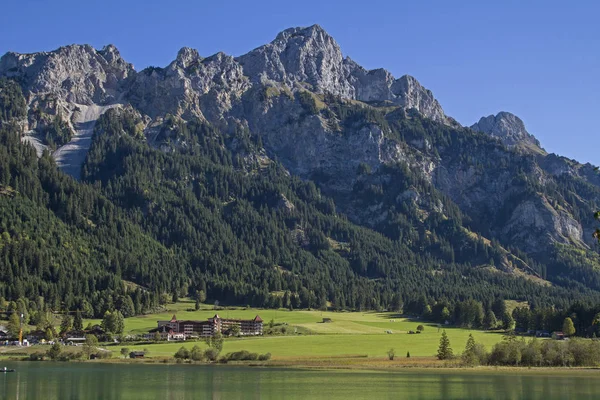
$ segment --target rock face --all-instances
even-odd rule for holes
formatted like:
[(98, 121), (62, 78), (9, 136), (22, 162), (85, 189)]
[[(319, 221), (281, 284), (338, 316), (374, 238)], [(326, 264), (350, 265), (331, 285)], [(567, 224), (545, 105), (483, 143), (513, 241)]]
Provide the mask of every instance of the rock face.
[[(0, 60), (0, 75), (19, 80), (27, 96), (29, 113), (27, 130), (34, 136), (26, 139), (42, 149), (43, 132), (57, 116), (69, 125), (76, 136), (86, 135), (86, 140), (77, 139), (65, 149), (56, 149), (56, 156), (78, 153), (75, 160), (84, 160), (87, 147), (79, 145), (87, 141), (93, 121), (85, 121), (83, 130), (81, 110), (105, 110), (108, 105), (129, 103), (151, 118), (160, 118), (169, 113), (187, 119), (196, 118), (210, 122), (228, 130), (241, 126), (250, 126), (266, 130), (274, 149), (279, 149), (270, 131), (280, 129), (283, 117), (274, 111), (292, 116), (299, 103), (282, 100), (256, 103), (259, 93), (274, 91), (292, 96), (299, 91), (307, 90), (317, 94), (331, 94), (347, 99), (371, 102), (389, 102), (405, 109), (415, 109), (428, 118), (441, 122), (449, 121), (432, 93), (408, 75), (397, 79), (383, 69), (367, 71), (349, 58), (344, 58), (337, 42), (317, 24), (306, 28), (290, 28), (278, 34), (274, 41), (237, 58), (220, 53), (203, 59), (195, 49), (182, 48), (174, 61), (164, 68), (149, 68), (137, 73), (131, 64), (124, 61), (115, 47), (110, 44), (99, 51), (88, 45), (73, 45), (62, 47), (54, 51), (31, 54), (6, 53)], [(356, 133), (359, 143), (375, 143), (375, 149), (365, 151), (378, 159), (395, 152), (393, 145), (385, 144), (379, 126)], [(309, 161), (324, 170), (337, 162), (331, 161), (343, 158), (335, 141), (331, 135), (326, 146), (318, 140), (313, 140), (315, 155), (323, 161)], [(331, 131), (321, 118), (315, 116), (294, 126), (286, 126), (282, 129), (294, 137), (301, 137), (307, 128), (316, 134)], [(356, 141), (344, 145), (349, 151), (346, 161), (359, 147)], [(305, 164), (311, 151), (309, 145), (306, 156), (300, 161), (301, 154), (294, 154), (298, 164)], [(80, 166), (69, 163), (68, 173), (72, 173)], [(246, 114), (253, 114), (256, 118), (246, 118)]]
[[(556, 242), (583, 248), (592, 243), (593, 222), (584, 222), (563, 195), (553, 197), (541, 189), (555, 187), (557, 178), (572, 178), (573, 199), (582, 198), (585, 204), (600, 204), (600, 198), (589, 187), (600, 188), (600, 180), (593, 167), (545, 153), (536, 138), (527, 132), (521, 119), (507, 112), (483, 118), (469, 129), (464, 129), (446, 115), (436, 98), (414, 78), (407, 75), (397, 78), (385, 69), (367, 70), (343, 54), (335, 40), (317, 24), (309, 27), (285, 29), (271, 42), (237, 58), (221, 53), (204, 58), (194, 49), (182, 48), (172, 62), (164, 68), (148, 68), (139, 72), (123, 60), (114, 45), (97, 50), (87, 45), (66, 46), (52, 52), (29, 54), (8, 53), (0, 59), (0, 75), (15, 79), (21, 84), (28, 102), (28, 123), (24, 130), (28, 140), (42, 150), (41, 134), (56, 116), (66, 121), (76, 134), (72, 141), (53, 153), (62, 169), (77, 178), (90, 143), (96, 119), (109, 108), (128, 104), (143, 116), (146, 136), (151, 145), (166, 151), (170, 146), (157, 140), (167, 113), (185, 121), (197, 120), (210, 123), (226, 134), (245, 132), (260, 139), (263, 147), (254, 153), (246, 149), (237, 153), (248, 161), (264, 163), (276, 158), (290, 173), (320, 182), (323, 191), (334, 195), (343, 212), (357, 222), (371, 226), (387, 223), (398, 210), (418, 209), (419, 218), (425, 219), (433, 213), (446, 214), (451, 202), (492, 237), (531, 253), (542, 252)], [(405, 166), (412, 180), (405, 186), (397, 184), (399, 164)], [(294, 207), (284, 196), (278, 206), (291, 211)], [(454, 130), (441, 142), (439, 132), (447, 128)], [(365, 199), (358, 201), (351, 197), (364, 189)], [(392, 195), (384, 200), (384, 187), (391, 188)], [(416, 134), (409, 135), (412, 123), (416, 124)], [(403, 122), (392, 130), (393, 119)], [(527, 182), (519, 181), (521, 174), (527, 175)]]
[(519, 145), (532, 146), (541, 150), (540, 142), (532, 134), (528, 133), (522, 120), (513, 114), (506, 112), (501, 112), (496, 115), (491, 115), (487, 117), (483, 117), (475, 124), (470, 127), (474, 130), (485, 133), (498, 138), (507, 146), (517, 146)]
[(133, 72), (133, 66), (122, 59), (117, 49), (110, 44), (99, 51), (88, 45), (72, 45), (63, 47), (51, 52), (29, 54), (7, 53), (0, 60), (0, 75), (21, 78), (24, 86), (31, 97), (53, 95), (59, 100), (66, 102), (88, 105), (93, 104), (104, 104), (116, 101), (119, 97), (123, 80)]
[(307, 28), (293, 28), (285, 30), (278, 35), (274, 41), (269, 44), (262, 46), (236, 59), (244, 67), (244, 73), (250, 77), (254, 82), (262, 82), (268, 80), (282, 83), (292, 88), (297, 84), (308, 83), (317, 94), (327, 92), (347, 98), (355, 98), (355, 90), (348, 80), (341, 51), (334, 39), (330, 36), (317, 24)]
[(201, 58), (197, 51), (189, 48), (182, 48), (179, 52), (176, 59), (164, 69), (147, 69), (134, 76), (131, 80), (127, 96), (130, 101), (143, 112), (152, 117), (162, 116), (169, 113), (186, 117), (197, 117), (202, 119), (206, 115), (210, 120), (215, 121), (221, 118), (250, 86), (248, 78), (244, 76), (242, 68), (232, 57), (220, 52), (208, 58)]
[(272, 43), (260, 47), (236, 59), (253, 82), (273, 81), (284, 84), (291, 88), (309, 85), (307, 88), (317, 93), (329, 93), (346, 98), (364, 101), (389, 101), (407, 109), (414, 108), (427, 117), (440, 122), (446, 121), (443, 110), (431, 92), (420, 85), (414, 77), (406, 76), (396, 79), (387, 71), (383, 69), (368, 71), (349, 58), (344, 59), (338, 43), (317, 24), (307, 28), (291, 28), (280, 33)]
[(133, 66), (122, 59), (116, 47), (109, 45), (99, 51), (88, 45), (69, 45), (50, 52), (30, 54), (7, 53), (0, 60), (0, 76), (18, 79), (22, 84), (28, 103), (28, 128), (34, 136), (25, 137), (26, 141), (33, 143), (39, 154), (45, 147), (40, 138), (47, 127), (57, 118), (67, 122), (74, 135), (72, 141), (55, 150), (53, 155), (61, 168), (66, 172), (78, 178), (80, 173), (80, 169), (90, 145), (95, 121), (104, 111), (121, 100), (126, 79), (134, 73)]

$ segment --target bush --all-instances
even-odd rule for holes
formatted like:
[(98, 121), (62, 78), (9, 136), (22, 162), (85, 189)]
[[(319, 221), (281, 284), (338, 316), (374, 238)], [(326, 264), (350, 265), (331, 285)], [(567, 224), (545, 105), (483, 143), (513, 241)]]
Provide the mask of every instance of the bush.
[(179, 360), (189, 359), (190, 357), (190, 352), (186, 348), (182, 346), (175, 354), (174, 357), (175, 358)]
[(98, 351), (100, 352), (96, 353), (96, 358), (99, 359), (108, 359), (112, 357), (112, 352), (110, 351)]
[(216, 361), (218, 357), (219, 353), (216, 349), (212, 348), (207, 348), (204, 353), (205, 358), (209, 360), (210, 361)]
[(507, 336), (503, 341), (495, 345), (489, 355), (488, 363), (494, 365), (516, 365), (539, 366), (558, 366), (562, 367), (573, 366), (597, 366), (600, 362), (600, 343), (594, 340), (574, 339), (567, 341), (546, 340), (540, 341), (535, 338), (526, 343), (524, 339), (518, 340), (513, 336)]
[(190, 354), (190, 358), (194, 361), (200, 361), (204, 360), (205, 356), (205, 355), (202, 351), (199, 346), (195, 345), (191, 350)]
[(245, 350), (241, 350), (241, 351), (230, 353), (227, 354), (224, 358), (225, 361), (254, 361), (259, 359), (259, 355), (256, 353), (251, 353)]
[(395, 349), (392, 348), (387, 351), (387, 355), (389, 360), (394, 360), (395, 355), (396, 353), (395, 354)]
[(41, 352), (37, 352), (29, 355), (28, 360), (31, 361), (43, 361), (45, 356), (45, 354)]
[(258, 360), (261, 361), (266, 361), (270, 360), (271, 356), (271, 353), (267, 353), (259, 355)]

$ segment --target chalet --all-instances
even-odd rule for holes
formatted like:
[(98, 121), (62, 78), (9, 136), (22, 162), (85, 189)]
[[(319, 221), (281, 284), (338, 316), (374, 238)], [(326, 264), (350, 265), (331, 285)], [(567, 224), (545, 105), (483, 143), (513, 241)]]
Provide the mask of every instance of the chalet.
[(131, 353), (130, 351), (129, 357), (132, 359), (140, 359), (145, 357), (145, 352), (143, 351), (132, 351)]
[(553, 331), (551, 337), (556, 340), (565, 340), (566, 337), (564, 333), (559, 331), (555, 331), (554, 333)]
[(25, 337), (26, 340), (31, 343), (36, 343), (42, 341), (46, 338), (46, 333), (42, 330), (35, 330), (26, 334)]
[(236, 319), (224, 319), (217, 314), (205, 321), (191, 320), (178, 320), (175, 314), (169, 321), (157, 321), (157, 328), (151, 329), (146, 336), (151, 337), (158, 332), (163, 339), (172, 340), (183, 340), (194, 337), (207, 337), (215, 335), (217, 333), (221, 333), (225, 335), (231, 335), (234, 331), (238, 331), (241, 336), (251, 336), (262, 335), (263, 331), (263, 321), (258, 315), (253, 319), (248, 320)]
[(5, 330), (0, 330), (0, 340), (8, 340), (10, 338), (8, 332), (4, 331)]
[(97, 325), (93, 325), (91, 328), (84, 331), (85, 334), (92, 334), (98, 337), (104, 336), (106, 333), (105, 331), (100, 325), (96, 324)]

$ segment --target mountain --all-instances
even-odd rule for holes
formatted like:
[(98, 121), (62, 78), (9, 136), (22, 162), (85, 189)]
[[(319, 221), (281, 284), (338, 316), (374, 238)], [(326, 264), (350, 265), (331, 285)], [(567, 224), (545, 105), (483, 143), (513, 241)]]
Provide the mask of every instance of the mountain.
[(532, 135), (528, 133), (522, 120), (513, 114), (506, 112), (500, 112), (495, 116), (491, 115), (487, 117), (482, 117), (477, 123), (472, 125), (471, 129), (488, 134), (497, 138), (508, 147), (519, 147), (540, 153), (545, 153), (541, 146), (539, 141)]
[[(0, 60), (0, 108), (6, 160), (0, 167), (4, 207), (30, 202), (36, 214), (48, 212), (88, 249), (105, 242), (103, 230), (117, 229), (112, 235), (134, 234), (126, 243), (152, 248), (149, 269), (116, 256), (106, 256), (78, 269), (85, 278), (104, 269), (114, 282), (95, 291), (107, 297), (97, 313), (110, 308), (119, 296), (128, 296), (128, 284), (153, 294), (148, 304), (163, 300), (166, 294), (187, 295), (203, 289), (211, 300), (276, 307), (284, 300), (277, 294), (288, 291), (296, 303), (284, 306), (355, 308), (387, 308), (399, 298), (413, 310), (444, 300), (450, 306), (469, 297), (490, 304), (497, 296), (546, 305), (562, 305), (600, 299), (600, 260), (595, 247), (593, 213), (600, 203), (600, 179), (593, 166), (546, 153), (517, 116), (504, 112), (484, 118), (468, 129), (446, 115), (434, 95), (411, 76), (396, 78), (384, 69), (367, 70), (343, 55), (336, 41), (319, 26), (285, 29), (271, 42), (237, 58), (221, 53), (203, 58), (195, 49), (182, 48), (167, 67), (150, 67), (138, 72), (110, 45), (99, 51), (87, 45), (66, 46), (52, 52), (29, 54), (6, 53)], [(25, 234), (42, 244), (39, 232), (14, 221), (0, 229), (11, 236)], [(39, 161), (21, 145), (27, 156), (14, 157), (15, 137), (36, 147)], [(70, 304), (95, 301), (79, 289), (66, 291)], [(10, 257), (3, 260), (7, 280), (24, 273)], [(177, 268), (168, 273), (155, 266), (165, 250)], [(0, 286), (0, 295), (12, 299), (24, 297), (23, 291)], [(103, 251), (107, 254), (122, 254), (121, 243), (109, 243)], [(52, 158), (73, 180), (54, 170)], [(57, 244), (55, 250), (63, 260), (66, 251)], [(43, 267), (34, 275), (44, 281)], [(36, 286), (27, 295), (45, 290)], [(6, 220), (18, 219), (14, 210)], [(41, 188), (30, 193), (28, 186)]]

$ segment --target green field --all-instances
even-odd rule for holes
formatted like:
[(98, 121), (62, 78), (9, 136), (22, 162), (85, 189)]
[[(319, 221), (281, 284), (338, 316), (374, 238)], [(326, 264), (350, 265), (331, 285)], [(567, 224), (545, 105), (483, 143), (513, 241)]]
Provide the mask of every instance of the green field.
[[(224, 318), (240, 318), (249, 319), (259, 315), (267, 324), (271, 319), (276, 323), (287, 323), (290, 334), (279, 336), (267, 336), (252, 338), (227, 338), (222, 353), (244, 350), (259, 353), (271, 353), (274, 359), (321, 357), (359, 356), (384, 357), (390, 348), (394, 348), (398, 356), (405, 357), (407, 351), (413, 356), (431, 357), (435, 355), (439, 342), (441, 331), (435, 324), (399, 317), (396, 313), (382, 312), (337, 312), (272, 310), (262, 309), (224, 309), (216, 311), (212, 309), (202, 309), (198, 311), (185, 311), (194, 307), (192, 301), (168, 305), (169, 310), (161, 313), (129, 318), (125, 321), (126, 333), (144, 333), (156, 326), (156, 321), (171, 318), (174, 313), (178, 319), (206, 319), (217, 313)], [(469, 334), (473, 334), (477, 342), (482, 343), (489, 349), (503, 337), (499, 333), (448, 327), (444, 326), (456, 354), (463, 350)], [(131, 350), (149, 349), (150, 357), (171, 356), (183, 345), (189, 348), (196, 344), (203, 348), (206, 347), (202, 341), (196, 342), (173, 342), (135, 346), (127, 345)], [(425, 330), (420, 334), (408, 334), (409, 329), (415, 331), (418, 324), (424, 324)], [(333, 322), (323, 323), (323, 318), (330, 318)], [(119, 348), (110, 347), (117, 353)], [(293, 334), (296, 329), (301, 334)]]

